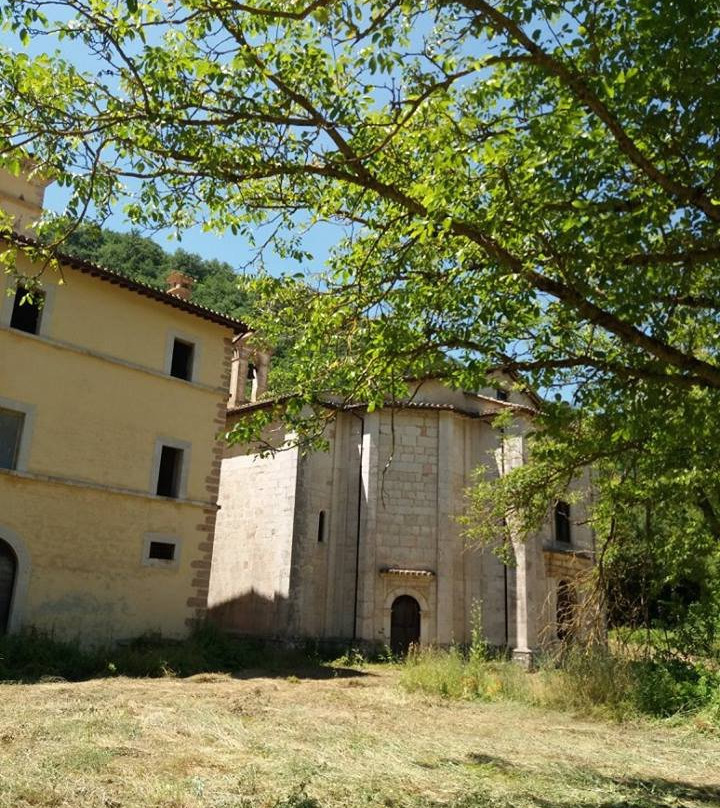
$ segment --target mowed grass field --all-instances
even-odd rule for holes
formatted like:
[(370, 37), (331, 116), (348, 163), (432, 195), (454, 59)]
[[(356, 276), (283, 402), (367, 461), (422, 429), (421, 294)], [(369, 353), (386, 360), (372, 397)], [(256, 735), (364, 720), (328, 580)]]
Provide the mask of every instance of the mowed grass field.
[(480, 808), (486, 806), (549, 808), (602, 806), (606, 808), (720, 806), (720, 737), (688, 724), (652, 722), (617, 724), (594, 721), (516, 704), (455, 701), (403, 692), (394, 666), (368, 666), (361, 671), (319, 668), (287, 677), (250, 672), (237, 679), (223, 674), (203, 674), (189, 678), (133, 679), (119, 677), (76, 683), (0, 684), (0, 808), (50, 806), (80, 808), (324, 808), (368, 806)]

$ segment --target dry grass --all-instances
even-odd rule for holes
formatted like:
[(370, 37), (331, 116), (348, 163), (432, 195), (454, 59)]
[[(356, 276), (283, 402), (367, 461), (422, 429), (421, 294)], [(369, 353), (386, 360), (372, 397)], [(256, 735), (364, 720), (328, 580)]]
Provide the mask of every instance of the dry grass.
[(397, 670), (389, 666), (368, 666), (362, 674), (315, 679), (313, 674), (271, 678), (260, 673), (237, 679), (224, 675), (203, 674), (185, 679), (107, 679), (78, 683), (0, 684), (0, 808), (43, 806), (95, 808), (330, 808), (367, 806), (480, 808), (486, 806), (644, 808), (720, 806), (720, 738), (689, 726), (675, 727), (660, 723), (614, 724), (577, 720), (565, 714), (509, 703), (451, 701), (403, 691), (397, 684)]

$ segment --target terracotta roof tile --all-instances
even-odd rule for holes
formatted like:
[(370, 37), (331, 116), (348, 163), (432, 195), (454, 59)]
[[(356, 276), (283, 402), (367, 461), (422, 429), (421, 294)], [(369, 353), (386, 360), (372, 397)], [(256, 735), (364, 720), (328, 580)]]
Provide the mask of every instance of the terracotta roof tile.
[[(55, 256), (60, 263), (73, 269), (116, 285), (201, 318), (229, 328), (236, 332), (246, 332), (250, 330), (248, 326), (241, 321), (201, 305), (170, 294), (161, 288), (132, 279), (121, 273), (86, 260), (77, 258), (67, 254), (58, 252)], [(5, 240), (24, 246), (41, 248), (42, 244), (37, 240), (14, 233), (11, 237), (5, 236)]]

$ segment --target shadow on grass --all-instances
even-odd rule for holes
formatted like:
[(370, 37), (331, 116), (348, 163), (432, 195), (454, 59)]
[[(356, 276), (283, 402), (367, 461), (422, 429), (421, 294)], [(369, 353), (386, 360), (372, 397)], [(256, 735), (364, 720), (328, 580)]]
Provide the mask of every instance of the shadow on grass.
[[(504, 787), (511, 793), (500, 795), (490, 787), (448, 801), (424, 800), (420, 797), (413, 805), (417, 808), (516, 808), (521, 805), (533, 808), (700, 808), (720, 805), (720, 786), (701, 786), (691, 783), (661, 778), (636, 779), (616, 778), (603, 775), (591, 769), (574, 769), (569, 783), (561, 774), (562, 782), (557, 788), (558, 796), (548, 796), (554, 788), (546, 779), (537, 777), (537, 787), (533, 788), (531, 770), (516, 766), (510, 762), (493, 756), (480, 754), (470, 756), (471, 762), (496, 768), (505, 772), (516, 771), (525, 782), (512, 783), (512, 778), (506, 779)], [(324, 808), (323, 803), (311, 795), (312, 787), (305, 783), (300, 790), (291, 793), (287, 799), (277, 801), (272, 808)], [(586, 799), (578, 798), (578, 779), (586, 783), (593, 794)], [(444, 762), (458, 764), (457, 760)]]
[(301, 680), (329, 680), (338, 678), (345, 679), (371, 677), (376, 675), (362, 669), (345, 667), (323, 663), (319, 663), (314, 665), (302, 663), (296, 665), (289, 663), (281, 667), (271, 668), (254, 668), (232, 672), (233, 678), (244, 680), (256, 678), (290, 678), (294, 677)]
[[(442, 804), (442, 808), (514, 808), (518, 803), (518, 796), (522, 804), (539, 808), (671, 808), (699, 808), (703, 806), (720, 806), (720, 784), (701, 784), (660, 777), (646, 778), (616, 777), (604, 774), (590, 767), (564, 766), (554, 770), (558, 785), (554, 784), (550, 774), (538, 775), (537, 769), (517, 765), (505, 759), (481, 753), (471, 753), (465, 761), (448, 761), (454, 764), (461, 762), (486, 767), (488, 771), (502, 773), (508, 786), (515, 785), (516, 793), (513, 797), (499, 797), (490, 789), (464, 796), (452, 802)], [(441, 803), (429, 802), (424, 808), (440, 808)], [(585, 788), (589, 797), (585, 800), (580, 796)], [(573, 794), (562, 795), (562, 791), (571, 789)]]
[[(648, 778), (644, 779), (628, 778), (616, 778), (606, 777), (607, 782), (622, 790), (627, 790), (642, 800), (640, 804), (650, 806), (670, 805), (677, 806), (687, 805), (688, 800), (691, 804), (720, 806), (720, 784), (698, 785), (684, 781), (673, 780), (664, 778)], [(607, 806), (613, 806), (616, 804), (611, 802)]]
[(62, 681), (78, 681), (115, 676), (154, 678), (173, 676), (182, 678), (204, 674), (225, 674), (241, 679), (260, 678), (292, 678), (310, 680), (364, 677), (367, 673), (339, 660), (337, 664), (328, 664), (349, 650), (341, 646), (321, 648), (312, 643), (300, 648), (289, 648), (258, 640), (246, 640), (231, 638), (210, 625), (201, 627), (185, 641), (169, 641), (158, 638), (146, 637), (102, 648), (88, 649), (75, 642), (61, 642), (46, 634), (31, 631), (18, 635), (0, 637), (0, 680), (27, 683)]
[[(597, 793), (599, 785), (602, 789), (603, 780), (609, 794), (598, 799), (580, 800), (573, 798), (550, 799), (537, 795), (532, 795), (530, 804), (542, 808), (622, 808), (687, 808), (703, 806), (720, 806), (720, 785), (710, 785), (704, 786), (682, 781), (671, 780), (663, 778), (632, 779), (607, 777), (601, 778), (595, 775), (595, 785), (592, 790)], [(468, 803), (465, 808), (469, 808), (474, 803)]]

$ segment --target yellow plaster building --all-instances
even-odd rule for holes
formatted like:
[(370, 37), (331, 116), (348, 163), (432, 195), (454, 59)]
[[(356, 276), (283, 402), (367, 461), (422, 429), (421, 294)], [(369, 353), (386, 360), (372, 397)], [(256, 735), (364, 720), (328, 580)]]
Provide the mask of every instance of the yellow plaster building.
[[(206, 609), (222, 448), (217, 436), (224, 426), (233, 337), (247, 329), (239, 322), (189, 301), (186, 277), (176, 272), (172, 291), (161, 291), (81, 260), (63, 259), (62, 274), (50, 272), (43, 278), (44, 304), (21, 304), (24, 293), (13, 276), (0, 274), (0, 632), (34, 627), (88, 643), (111, 641), (157, 631), (168, 637), (182, 637)], [(43, 184), (0, 174), (0, 204), (16, 216), (17, 242), (27, 242), (24, 223), (41, 211)], [(39, 269), (20, 256), (17, 267), (21, 276), (35, 274)]]

